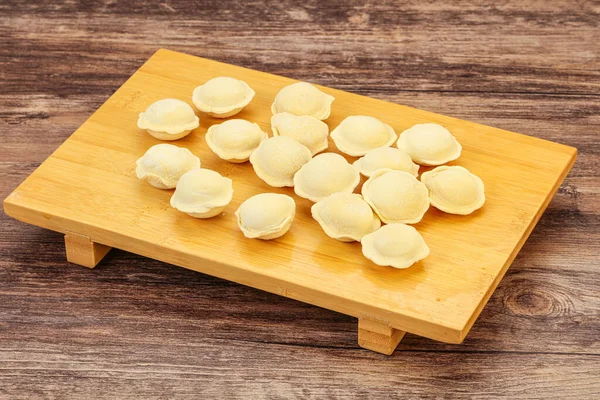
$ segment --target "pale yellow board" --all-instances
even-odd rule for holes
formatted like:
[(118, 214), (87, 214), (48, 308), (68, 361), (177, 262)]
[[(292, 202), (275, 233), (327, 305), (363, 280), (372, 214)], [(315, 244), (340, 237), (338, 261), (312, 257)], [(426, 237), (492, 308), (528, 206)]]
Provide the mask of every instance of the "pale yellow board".
[[(5, 212), (20, 220), (56, 231), (87, 236), (94, 242), (122, 249), (361, 318), (376, 320), (396, 329), (451, 343), (461, 342), (575, 160), (577, 149), (539, 139), (328, 88), (321, 88), (336, 97), (328, 124), (333, 129), (344, 117), (355, 114), (367, 114), (379, 118), (400, 132), (416, 123), (437, 122), (450, 129), (463, 146), (463, 155), (452, 164), (464, 166), (482, 178), (486, 186), (487, 202), (482, 209), (469, 216), (454, 216), (430, 209), (421, 223), (416, 225), (431, 249), (429, 258), (405, 270), (376, 266), (362, 256), (360, 244), (339, 242), (326, 236), (310, 215), (310, 202), (294, 195), (291, 188), (273, 189), (256, 177), (250, 164), (231, 164), (221, 160), (208, 149), (203, 136), (209, 126), (221, 121), (199, 113), (202, 125), (186, 138), (173, 143), (188, 148), (201, 158), (203, 167), (213, 169), (234, 180), (234, 199), (222, 216), (207, 220), (194, 219), (169, 207), (171, 192), (156, 189), (135, 178), (135, 161), (151, 146), (160, 142), (136, 127), (137, 115), (154, 101), (171, 96), (191, 103), (192, 88), (216, 76), (231, 76), (245, 80), (257, 93), (253, 102), (236, 117), (256, 122), (270, 133), (270, 107), (276, 92), (294, 80), (165, 50), (159, 50), (51, 156), (4, 201)], [(246, 239), (237, 227), (234, 212), (242, 201), (255, 194), (269, 191), (291, 194), (297, 201), (297, 215), (290, 231), (280, 239), (268, 241)], [(329, 151), (337, 151), (331, 141)]]

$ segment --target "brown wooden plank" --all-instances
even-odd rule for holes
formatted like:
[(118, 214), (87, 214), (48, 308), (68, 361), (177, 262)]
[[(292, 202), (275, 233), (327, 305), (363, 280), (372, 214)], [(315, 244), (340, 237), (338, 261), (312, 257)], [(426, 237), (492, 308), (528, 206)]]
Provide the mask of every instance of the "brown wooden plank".
[[(0, 379), (0, 392), (16, 394), (10, 398), (25, 399), (24, 392), (43, 397), (47, 392), (62, 398), (195, 398), (350, 398), (363, 397), (386, 398), (465, 398), (478, 399), (501, 398), (538, 399), (551, 392), (552, 397), (564, 399), (596, 398), (600, 393), (599, 369), (592, 370), (588, 358), (580, 355), (540, 354), (514, 354), (409, 352), (400, 357), (389, 358), (362, 350), (296, 347), (241, 341), (229, 342), (225, 345), (220, 341), (204, 342), (193, 340), (162, 345), (150, 333), (138, 342), (136, 352), (122, 352), (122, 346), (132, 344), (127, 341), (87, 348), (85, 343), (74, 343), (68, 346), (44, 346), (8, 347), (2, 355), (10, 360), (2, 360)], [(96, 336), (109, 336), (112, 332), (97, 330)]]
[[(242, 8), (225, 1), (197, 2), (52, 2), (0, 1), (0, 197), (4, 197), (43, 160), (151, 54), (161, 46), (269, 72), (281, 74), (568, 144), (580, 148), (576, 165), (463, 344), (452, 347), (407, 334), (391, 359), (356, 349), (355, 319), (117, 251), (94, 271), (65, 265), (61, 235), (18, 223), (0, 214), (0, 366), (0, 397), (138, 398), (249, 394), (255, 397), (334, 397), (361, 397), (486, 398), (590, 398), (599, 397), (597, 268), (600, 238), (600, 191), (597, 174), (600, 168), (599, 69), (598, 1), (502, 2), (490, 6), (481, 2), (316, 2), (252, 2)], [(242, 346), (251, 334), (260, 342)]]
[[(592, 2), (548, 4), (537, 0), (533, 6), (523, 7), (510, 2), (492, 7), (479, 3), (458, 6), (417, 2), (357, 5), (339, 1), (323, 3), (313, 0), (300, 6), (284, 2), (253, 3), (248, 7), (232, 7), (226, 2), (211, 2), (207, 8), (192, 2), (179, 2), (175, 5), (140, 2), (115, 3), (107, 1), (94, 5), (68, 4), (61, 6), (42, 6), (23, 1), (5, 8), (2, 36), (10, 39), (3, 54), (22, 68), (8, 73), (8, 84), (18, 87), (19, 76), (46, 76), (35, 61), (42, 57), (54, 63), (59, 72), (45, 83), (64, 95), (100, 90), (104, 83), (113, 82), (120, 69), (128, 67), (127, 77), (135, 70), (131, 60), (141, 63), (159, 47), (167, 47), (193, 54), (302, 79), (308, 79), (347, 90), (360, 84), (360, 90), (395, 91), (399, 89), (443, 91), (573, 93), (598, 95), (598, 53), (591, 51), (599, 38), (597, 27), (599, 12)], [(31, 42), (29, 19), (35, 19), (35, 29), (46, 32)], [(161, 35), (155, 35), (156, 20), (164, 24)], [(61, 61), (66, 59), (79, 66), (75, 72)], [(85, 72), (93, 72), (99, 79), (86, 79)], [(316, 56), (319, 61), (317, 68), (310, 58)], [(256, 23), (256, 15), (260, 15), (261, 23)]]

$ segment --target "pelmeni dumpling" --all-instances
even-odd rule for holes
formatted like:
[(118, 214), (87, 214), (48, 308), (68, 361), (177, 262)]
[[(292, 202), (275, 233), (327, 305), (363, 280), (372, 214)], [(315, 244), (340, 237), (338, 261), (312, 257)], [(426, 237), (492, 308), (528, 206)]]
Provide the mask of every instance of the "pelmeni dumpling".
[(397, 148), (389, 147), (382, 147), (370, 151), (364, 156), (353, 163), (353, 164), (363, 176), (370, 177), (372, 173), (379, 169), (385, 168), (395, 170), (405, 171), (416, 177), (418, 174), (419, 166), (413, 162), (409, 155), (404, 151)]
[(381, 169), (374, 172), (371, 176), (364, 184), (362, 188), (362, 194), (364, 198), (371, 206), (383, 222), (388, 223), (405, 223), (412, 224), (420, 221), (430, 205), (427, 188), (423, 183), (419, 181), (411, 174), (403, 171), (385, 169)]
[(244, 81), (229, 77), (219, 77), (209, 80), (204, 84), (195, 88), (193, 91), (192, 100), (195, 106), (201, 111), (205, 112), (214, 117), (219, 118), (226, 118), (237, 114), (247, 105), (251, 102), (255, 95), (255, 91)]
[(183, 101), (176, 99), (163, 99), (157, 101), (149, 106), (146, 111), (139, 114), (137, 125), (140, 129), (145, 129), (149, 134), (158, 139), (170, 141), (179, 139), (184, 137), (199, 126), (199, 119), (190, 105)]
[(193, 217), (200, 218), (210, 218), (220, 214), (231, 201), (233, 196), (232, 180), (221, 175), (215, 171), (207, 169), (194, 169), (184, 174), (179, 180), (174, 193), (170, 200), (171, 206)]
[(361, 239), (362, 251), (365, 256), (376, 264), (382, 266), (390, 266), (395, 268), (404, 269), (427, 257), (430, 252), (429, 248), (419, 233), (414, 227), (408, 225), (397, 223), (383, 226), (374, 232), (366, 235)]
[(192, 169), (200, 168), (200, 159), (192, 154), (188, 149), (179, 147), (169, 144), (158, 144), (148, 149), (144, 155), (136, 161), (136, 174), (139, 179), (145, 180), (154, 187), (161, 189), (170, 189), (175, 188), (181, 176)]
[(432, 205), (442, 211), (453, 214), (465, 215), (469, 214), (482, 207), (485, 201), (484, 185), (481, 179), (463, 167), (459, 166), (441, 166), (422, 174), (421, 181), (426, 185), (429, 190), (429, 196)]
[(326, 197), (313, 205), (311, 209), (312, 216), (320, 225), (328, 236), (343, 242), (360, 241), (363, 236), (376, 230), (381, 226), (381, 222), (370, 207), (359, 194), (339, 192)]
[(312, 116), (320, 120), (324, 120), (329, 117), (331, 110), (331, 105), (335, 98), (321, 91), (309, 83), (305, 82), (298, 82), (289, 85), (280, 90), (276, 96), (271, 108), (272, 113), (275, 114), (286, 112), (296, 115), (307, 115)]
[(296, 140), (307, 147), (311, 152), (314, 155), (327, 149), (328, 145), (329, 128), (324, 122), (312, 116), (304, 115), (298, 116), (287, 112), (276, 114), (271, 117), (271, 125), (274, 136), (287, 136)]
[(263, 193), (251, 197), (242, 203), (236, 212), (238, 225), (245, 236), (249, 238), (255, 238), (267, 240), (277, 238), (285, 234), (289, 229), (293, 221), (295, 214), (296, 206), (292, 197), (286, 195), (273, 193)]
[(358, 115), (346, 117), (331, 133), (331, 137), (340, 151), (351, 156), (363, 156), (368, 152), (377, 148), (391, 146), (398, 137), (392, 127), (371, 116)]
[(407, 152), (414, 162), (422, 165), (431, 166), (440, 165), (456, 159), (461, 155), (462, 147), (451, 133), (444, 127), (438, 124), (432, 123), (424, 123), (415, 125), (401, 133), (397, 143), (397, 147)]
[(299, 142), (287, 136), (275, 136), (267, 139), (261, 142), (257, 149), (250, 155), (250, 161), (258, 177), (270, 185), (276, 187), (294, 186), (293, 178), (297, 171), (312, 158), (310, 150)]
[(267, 133), (263, 131), (258, 124), (241, 119), (231, 119), (220, 124), (212, 125), (208, 130), (206, 134), (206, 142), (213, 152), (223, 159), (235, 163), (239, 163), (246, 162), (262, 141), (268, 138)]
[(352, 165), (348, 163), (344, 157), (336, 153), (324, 153), (316, 156), (311, 160), (302, 166), (294, 176), (294, 190), (296, 194), (311, 201), (316, 202), (334, 193), (341, 192), (351, 193), (360, 182), (360, 176), (358, 172)]

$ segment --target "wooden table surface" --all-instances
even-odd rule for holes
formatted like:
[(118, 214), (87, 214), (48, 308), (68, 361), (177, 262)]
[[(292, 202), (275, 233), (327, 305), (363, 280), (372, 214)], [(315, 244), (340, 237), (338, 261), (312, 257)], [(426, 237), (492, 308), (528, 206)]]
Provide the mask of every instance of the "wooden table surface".
[(490, 7), (477, 2), (371, 1), (251, 1), (242, 6), (233, 1), (103, 1), (54, 5), (44, 1), (0, 1), (0, 197), (5, 198), (156, 50), (162, 47), (346, 90), (571, 145), (580, 149), (577, 163), (462, 345), (443, 344), (408, 334), (390, 358), (358, 348), (356, 319), (114, 249), (95, 270), (66, 264), (62, 235), (20, 223), (0, 213), (0, 398), (255, 398), (565, 398), (588, 399), (600, 397), (600, 1), (539, 1), (501, 1)]

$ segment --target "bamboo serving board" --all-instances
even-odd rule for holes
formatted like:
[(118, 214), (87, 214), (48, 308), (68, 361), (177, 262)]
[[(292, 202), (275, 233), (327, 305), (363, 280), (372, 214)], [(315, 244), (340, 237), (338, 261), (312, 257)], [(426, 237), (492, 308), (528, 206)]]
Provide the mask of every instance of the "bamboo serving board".
[[(135, 161), (151, 146), (161, 142), (136, 127), (138, 113), (157, 100), (169, 97), (190, 102), (193, 88), (216, 76), (230, 76), (245, 80), (256, 92), (255, 100), (236, 117), (256, 122), (270, 133), (270, 106), (277, 92), (294, 80), (166, 50), (159, 50), (3, 202), (6, 213), (18, 220), (64, 233), (68, 260), (92, 268), (114, 247), (357, 317), (360, 346), (390, 355), (406, 331), (447, 343), (461, 343), (571, 167), (577, 154), (574, 148), (486, 126), (328, 88), (320, 88), (336, 98), (327, 123), (332, 130), (344, 117), (360, 113), (374, 116), (391, 125), (398, 133), (416, 123), (433, 122), (446, 126), (463, 146), (462, 156), (450, 165), (462, 165), (482, 178), (486, 187), (487, 201), (483, 208), (469, 216), (449, 215), (432, 208), (416, 226), (432, 250), (429, 257), (405, 270), (377, 266), (362, 256), (360, 243), (343, 243), (328, 237), (311, 217), (310, 202), (293, 194), (293, 188), (272, 189), (257, 177), (249, 163), (233, 164), (220, 160), (207, 146), (203, 136), (210, 125), (223, 121), (199, 113), (201, 124), (190, 136), (172, 143), (187, 148), (200, 157), (204, 168), (214, 169), (234, 180), (234, 199), (221, 216), (206, 220), (192, 218), (169, 207), (170, 191), (156, 189), (135, 177)], [(246, 239), (237, 227), (234, 212), (246, 198), (263, 191), (291, 194), (297, 202), (297, 216), (289, 232), (279, 239), (268, 241)], [(338, 151), (330, 141), (329, 151)]]

